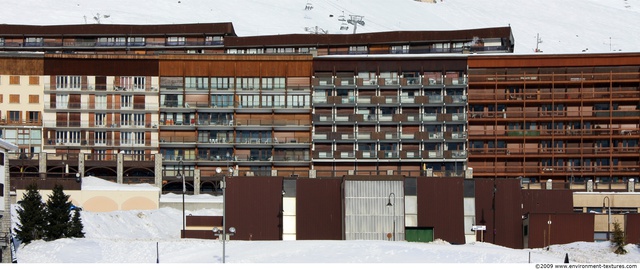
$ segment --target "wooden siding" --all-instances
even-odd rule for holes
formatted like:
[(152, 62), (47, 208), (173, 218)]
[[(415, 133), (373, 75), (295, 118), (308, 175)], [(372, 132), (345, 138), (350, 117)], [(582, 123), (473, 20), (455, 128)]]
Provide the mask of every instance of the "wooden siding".
[(0, 57), (0, 74), (7, 75), (43, 75), (44, 58), (42, 56), (36, 57), (30, 57), (26, 58), (20, 57), (11, 57), (11, 58), (3, 56), (4, 57)]
[[(475, 179), (476, 191), (475, 190), (476, 206), (476, 219), (475, 223), (478, 225), (486, 225), (487, 229), (484, 235), (484, 241), (495, 244), (512, 248), (523, 248), (522, 225), (522, 214), (521, 207), (522, 197), (520, 182), (515, 179)], [(494, 183), (495, 185), (495, 202), (494, 199)], [(478, 242), (480, 240), (478, 235)]]
[(279, 177), (227, 177), (226, 202), (226, 228), (235, 227), (237, 232), (233, 239), (236, 240), (278, 240), (282, 239), (282, 196), (283, 178)]
[[(67, 57), (59, 57), (59, 55), (46, 55), (44, 63), (44, 75), (76, 75), (99, 76), (157, 76), (158, 72), (158, 60), (151, 57), (137, 57), (121, 56), (112, 58), (106, 57), (102, 57), (78, 56), (73, 58)], [(52, 81), (55, 82), (55, 78), (52, 77)]]
[[(529, 215), (528, 236), (528, 248), (541, 248), (549, 245), (549, 240), (552, 245), (561, 244), (565, 244), (582, 241), (587, 242), (594, 242), (594, 214), (577, 213), (563, 214), (533, 214)], [(547, 224), (550, 219), (552, 224)], [(549, 227), (551, 234), (549, 236)]]
[(442, 239), (451, 243), (456, 243), (461, 244), (465, 243), (463, 193), (463, 178), (447, 178), (417, 177), (418, 219), (418, 227), (430, 227), (434, 229), (434, 239)]
[(342, 180), (339, 178), (323, 178), (319, 179), (299, 178), (296, 183), (296, 240), (342, 240), (342, 198), (341, 188)]
[(469, 69), (484, 68), (517, 68), (532, 67), (536, 68), (543, 67), (568, 67), (591, 66), (615, 66), (640, 65), (640, 53), (617, 53), (615, 54), (577, 54), (555, 55), (540, 54), (528, 55), (508, 55), (504, 54), (492, 56), (484, 55), (470, 55), (468, 59)]

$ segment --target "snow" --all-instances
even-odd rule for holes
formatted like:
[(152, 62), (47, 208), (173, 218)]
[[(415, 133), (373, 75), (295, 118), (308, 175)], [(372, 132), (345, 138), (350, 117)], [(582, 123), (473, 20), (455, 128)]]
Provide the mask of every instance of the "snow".
[[(461, 263), (478, 265), (507, 266), (523, 266), (529, 263), (554, 263), (561, 264), (568, 253), (571, 263), (630, 263), (637, 264), (640, 260), (640, 251), (636, 245), (632, 244), (627, 245), (628, 255), (617, 255), (613, 253), (609, 242), (588, 243), (580, 242), (563, 245), (552, 245), (549, 250), (543, 249), (512, 249), (491, 244), (478, 242), (461, 245), (453, 245), (441, 240), (427, 243), (380, 241), (231, 241), (226, 243), (226, 262), (237, 266), (246, 264), (347, 263), (391, 263), (442, 264)], [(181, 210), (170, 208), (161, 208), (157, 210), (143, 210), (104, 212), (93, 212), (83, 211), (81, 216), (86, 237), (79, 239), (61, 239), (49, 242), (39, 240), (27, 245), (21, 245), (18, 251), (18, 263), (36, 264), (41, 263), (157, 263), (194, 263), (198, 264), (221, 263), (222, 245), (218, 240), (180, 239), (179, 234), (181, 227)], [(187, 215), (209, 215), (220, 214), (214, 209), (202, 209), (194, 211), (187, 211)], [(16, 219), (15, 204), (12, 212), (14, 223)]]
[[(47, 0), (0, 0), (3, 7), (11, 7), (0, 9), (0, 23), (37, 25), (98, 23), (109, 24), (166, 24), (232, 22), (238, 36), (271, 35), (301, 33), (307, 33), (316, 27), (331, 34), (353, 34), (353, 24), (346, 30), (340, 30), (341, 23), (338, 19), (343, 13), (348, 20), (350, 15), (361, 15), (366, 25), (357, 27), (357, 33), (407, 30), (452, 30), (511, 26), (515, 40), (515, 53), (533, 53), (536, 46), (545, 53), (601, 53), (613, 51), (640, 52), (640, 4), (640, 0), (565, 0), (559, 1), (537, 0), (445, 0), (433, 4), (409, 0), (280, 0), (276, 1), (266, 0), (110, 0), (57, 1), (53, 4)], [(311, 4), (312, 10), (305, 9), (307, 3)], [(537, 42), (538, 36), (542, 43)]]

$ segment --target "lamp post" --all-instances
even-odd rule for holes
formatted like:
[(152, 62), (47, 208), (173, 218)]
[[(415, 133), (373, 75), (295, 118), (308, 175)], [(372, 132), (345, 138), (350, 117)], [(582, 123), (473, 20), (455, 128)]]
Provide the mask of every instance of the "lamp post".
[(179, 170), (177, 177), (182, 179), (182, 187), (183, 185), (182, 194), (182, 225), (181, 239), (186, 229), (186, 222), (185, 217), (186, 219), (185, 210), (185, 199), (186, 187), (185, 176), (183, 160), (181, 158), (179, 161), (179, 165), (181, 168), (181, 173)]
[[(393, 226), (392, 237), (393, 241), (395, 241), (396, 229), (396, 224), (395, 199), (395, 195), (393, 192), (389, 194), (388, 203), (387, 202), (386, 206), (391, 206), (393, 209)], [(395, 203), (392, 203), (391, 198), (393, 195), (393, 202)]]
[[(227, 239), (226, 232), (226, 196), (225, 192), (226, 186), (226, 174), (223, 174), (223, 177), (221, 185), (223, 200), (223, 224), (222, 233), (223, 243), (222, 262), (225, 263), (225, 244)], [(228, 171), (230, 174), (233, 173), (233, 168), (229, 167), (228, 166)], [(216, 170), (217, 173), (221, 173), (222, 169), (219, 167), (217, 167)], [(229, 235), (231, 235), (235, 234), (235, 228), (232, 227), (234, 231), (231, 231), (231, 228), (229, 229), (232, 234)]]
[(611, 215), (610, 204), (610, 200), (608, 196), (605, 196), (603, 199), (603, 210), (604, 212), (605, 204), (605, 198), (606, 200), (606, 204), (608, 208), (607, 212), (608, 216), (608, 224), (606, 238), (608, 240), (610, 240), (610, 233)]

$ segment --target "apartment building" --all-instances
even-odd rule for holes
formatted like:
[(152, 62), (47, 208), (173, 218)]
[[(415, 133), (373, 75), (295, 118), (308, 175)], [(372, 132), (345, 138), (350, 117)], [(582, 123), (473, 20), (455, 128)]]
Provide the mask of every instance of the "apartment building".
[[(3, 87), (7, 97), (23, 110), (20, 118), (8, 106), (5, 113), (13, 119), (38, 119), (29, 138), (35, 141), (24, 144), (22, 159), (12, 170), (23, 179), (57, 177), (71, 181), (79, 176), (92, 175), (123, 183), (148, 182), (162, 185), (165, 190), (180, 190), (182, 174), (194, 193), (215, 191), (220, 187), (216, 167), (232, 167), (235, 175), (288, 176), (316, 177), (355, 174), (398, 174), (440, 176), (461, 176), (466, 168), (466, 53), (512, 52), (514, 43), (510, 27), (449, 31), (417, 31), (337, 35), (292, 35), (237, 37), (230, 23), (214, 24), (152, 25), (88, 25), (46, 26), (0, 25), (0, 44), (6, 60), (36, 67), (28, 70), (14, 67), (3, 71), (0, 83), (20, 81), (19, 85), (30, 87), (39, 100), (22, 90), (18, 100), (13, 87)], [(27, 98), (40, 107), (23, 111)], [(34, 64), (16, 56), (29, 52)], [(4, 132), (4, 137), (11, 140), (12, 132)], [(444, 54), (457, 56), (426, 57)], [(374, 59), (365, 55), (380, 55)]]
[(638, 144), (640, 133), (639, 89), (640, 77), (640, 55), (636, 53), (613, 53), (608, 54), (538, 55), (507, 55), (491, 56), (475, 55), (468, 58), (469, 86), (468, 92), (469, 112), (469, 150), (468, 165), (473, 168), (474, 177), (494, 177), (521, 178), (524, 183), (552, 180), (560, 185), (578, 183), (581, 190), (590, 179), (594, 185), (607, 186), (611, 183), (620, 183), (637, 179), (640, 170)]

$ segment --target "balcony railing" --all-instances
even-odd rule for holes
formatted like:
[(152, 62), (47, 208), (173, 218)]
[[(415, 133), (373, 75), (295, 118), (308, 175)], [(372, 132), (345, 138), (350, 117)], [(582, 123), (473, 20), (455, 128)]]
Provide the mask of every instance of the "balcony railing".
[(112, 84), (88, 84), (84, 83), (76, 87), (61, 87), (55, 84), (44, 84), (44, 91), (69, 91), (108, 92), (158, 92), (158, 85), (149, 85), (145, 84), (137, 85), (137, 84), (126, 86), (120, 86)]
[(134, 103), (130, 104), (114, 103), (84, 103), (62, 102), (45, 102), (44, 107), (45, 110), (53, 110), (51, 109), (62, 110), (66, 109), (73, 110), (134, 110), (158, 110), (158, 103)]
[(131, 128), (157, 128), (158, 124), (155, 122), (135, 122), (137, 121), (121, 122), (119, 121), (107, 123), (106, 121), (101, 123), (101, 122), (74, 121), (64, 121), (48, 120), (43, 122), (43, 126), (47, 128), (124, 128), (122, 129)]

